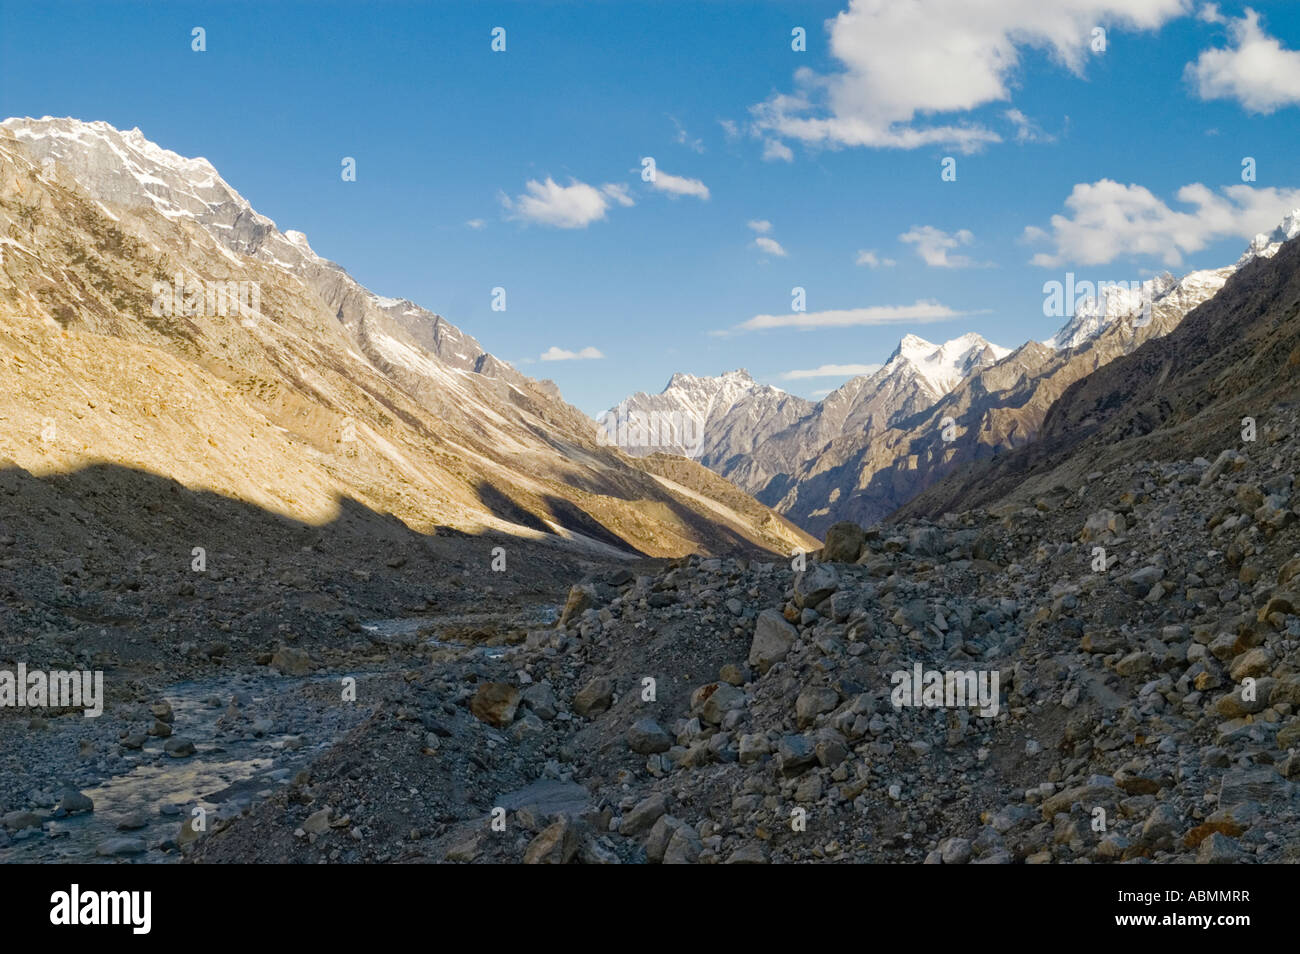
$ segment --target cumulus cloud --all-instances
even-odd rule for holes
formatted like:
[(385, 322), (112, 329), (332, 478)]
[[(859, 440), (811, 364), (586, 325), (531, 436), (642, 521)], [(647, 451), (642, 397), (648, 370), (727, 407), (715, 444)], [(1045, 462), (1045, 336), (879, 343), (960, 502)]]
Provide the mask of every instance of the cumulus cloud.
[(593, 222), (604, 219), (611, 201), (626, 206), (633, 204), (625, 186), (610, 184), (598, 188), (572, 178), (569, 185), (561, 186), (548, 176), (543, 183), (532, 179), (525, 184), (526, 191), (512, 199), (502, 193), (499, 200), (515, 219), (560, 228), (585, 228)]
[(814, 369), (786, 371), (779, 376), (784, 380), (798, 380), (831, 377), (853, 377), (863, 375), (869, 375), (879, 370), (882, 366), (878, 364), (826, 364)]
[(963, 113), (992, 102), (1008, 101), (1025, 48), (1045, 49), (1070, 71), (1082, 76), (1093, 29), (1101, 24), (1139, 30), (1159, 29), (1166, 21), (1189, 12), (1190, 0), (1000, 0), (996, 3), (973, 3), (968, 0), (851, 0), (849, 7), (828, 22), (830, 50), (840, 69), (824, 75), (805, 67), (795, 72), (793, 93), (778, 93), (751, 108), (753, 133), (766, 139), (792, 139), (814, 144), (909, 149), (938, 144), (969, 153), (1002, 138), (993, 129), (960, 119), (920, 119), (937, 115)]
[(1223, 187), (1218, 193), (1198, 182), (1181, 187), (1174, 196), (1187, 210), (1175, 209), (1144, 187), (1103, 178), (1094, 183), (1077, 183), (1065, 203), (1065, 214), (1053, 215), (1049, 230), (1031, 226), (1024, 231), (1026, 241), (1052, 244), (1052, 250), (1033, 255), (1032, 264), (1048, 267), (1106, 264), (1127, 255), (1157, 258), (1166, 266), (1180, 266), (1185, 255), (1199, 251), (1215, 240), (1232, 237), (1249, 240), (1259, 233), (1273, 230), (1289, 210), (1300, 206), (1300, 189), (1256, 188), (1246, 184)]
[(1231, 42), (1229, 47), (1202, 51), (1196, 62), (1187, 64), (1185, 75), (1203, 100), (1236, 100), (1250, 113), (1269, 114), (1283, 107), (1300, 103), (1300, 52), (1283, 48), (1278, 40), (1262, 31), (1259, 15), (1248, 7), (1243, 18), (1230, 20), (1221, 16), (1215, 5), (1208, 5), (1199, 16), (1207, 22), (1227, 25)]
[(893, 258), (881, 258), (875, 250), (858, 250), (855, 260), (855, 264), (861, 266), (866, 266), (871, 268), (888, 267), (892, 267), (897, 264)]
[(795, 312), (773, 315), (767, 314), (757, 315), (725, 331), (714, 334), (725, 334), (781, 328), (815, 329), (889, 325), (903, 323), (926, 323), (947, 321), (970, 313), (958, 311), (933, 300), (919, 300), (910, 305), (896, 306), (881, 306), (814, 312)]
[(705, 200), (709, 199), (710, 192), (707, 186), (700, 180), (672, 175), (657, 169), (651, 185), (657, 190), (675, 196), (692, 196)]
[(755, 239), (753, 244), (762, 251), (768, 254), (779, 257), (786, 257), (788, 252), (774, 239), (767, 236), (760, 236)]
[(467, 220), (465, 224), (470, 228), (474, 230), (483, 230), (486, 226), (486, 221), (480, 218), (474, 218), (476, 219)]
[(950, 253), (957, 248), (970, 245), (973, 241), (973, 234), (968, 230), (962, 229), (950, 234), (932, 226), (920, 226), (898, 236), (902, 242), (914, 245), (918, 254), (926, 264), (932, 267), (951, 268), (973, 267), (977, 264), (969, 256)]
[(539, 356), (540, 361), (587, 360), (602, 359), (606, 356), (596, 348), (591, 346), (585, 347), (576, 352), (553, 346)]

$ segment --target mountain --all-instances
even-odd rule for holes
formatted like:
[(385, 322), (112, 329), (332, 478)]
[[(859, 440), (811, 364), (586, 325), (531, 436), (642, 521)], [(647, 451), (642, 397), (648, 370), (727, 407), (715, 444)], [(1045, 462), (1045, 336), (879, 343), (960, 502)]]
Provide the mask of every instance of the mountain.
[(1266, 462), (1290, 484), (1271, 448), (1293, 433), (1278, 423), (1286, 411), (1295, 409), (1300, 346), (1300, 240), (1300, 210), (1295, 210), (1274, 233), (1258, 236), (1228, 277), (1221, 291), (1188, 313), (1178, 326), (1071, 383), (1046, 410), (1037, 442), (1014, 453), (1000, 455), (952, 475), (913, 500), (898, 516), (937, 514), (958, 507), (964, 509), (1003, 500), (1019, 501), (1094, 482), (1131, 460), (1204, 458), (1216, 462), (1202, 475), (1202, 487), (1238, 466), (1246, 453)]
[[(764, 502), (779, 502), (791, 489), (790, 476), (834, 441), (851, 435), (867, 439), (891, 426), (894, 421), (923, 411), (975, 370), (996, 362), (1009, 352), (973, 333), (937, 345), (911, 334), (904, 336), (886, 363), (873, 374), (856, 376), (816, 404), (757, 383), (745, 370), (711, 378), (676, 373), (660, 395), (635, 394), (602, 415), (601, 421), (612, 436), (617, 422), (631, 422), (619, 433), (636, 438), (652, 430), (676, 434), (686, 431), (693, 440), (653, 443), (653, 449), (690, 456)], [(684, 428), (672, 430), (673, 421), (690, 421)]]
[(106, 123), (47, 118), (0, 123), (0, 335), (10, 365), (0, 392), (0, 457), (31, 473), (71, 472), (101, 461), (163, 476), (309, 522), (330, 520), (348, 500), (430, 534), (442, 528), (517, 535), (607, 556), (634, 553), (661, 556), (749, 547), (786, 552), (810, 544), (808, 536), (749, 501), (738, 510), (708, 495), (716, 487), (701, 473), (691, 491), (596, 440), (590, 420), (561, 399), (553, 385), (524, 376), (442, 317), (407, 301), (377, 296), (313, 250), (304, 234), (281, 230), (240, 196), (206, 160), (181, 157), (150, 142), (137, 128), (123, 133)]
[(868, 525), (882, 520), (951, 473), (1035, 441), (1050, 407), (1071, 385), (1150, 340), (1169, 334), (1194, 309), (1213, 298), (1233, 275), (1254, 261), (1275, 256), (1284, 242), (1300, 233), (1300, 209), (1287, 215), (1275, 231), (1257, 236), (1236, 263), (1222, 268), (1192, 271), (1180, 279), (1166, 273), (1142, 282), (1076, 285), (1072, 276), (1057, 289), (1045, 284), (1045, 314), (1054, 292), (1067, 320), (1047, 342), (1031, 341), (1010, 352), (971, 334), (937, 345), (907, 334), (883, 367), (873, 374), (852, 379), (791, 423), (777, 428), (760, 418), (751, 425), (751, 433), (765, 436), (731, 448), (706, 424), (704, 442), (712, 451), (697, 458), (813, 534), (820, 534), (841, 519)]

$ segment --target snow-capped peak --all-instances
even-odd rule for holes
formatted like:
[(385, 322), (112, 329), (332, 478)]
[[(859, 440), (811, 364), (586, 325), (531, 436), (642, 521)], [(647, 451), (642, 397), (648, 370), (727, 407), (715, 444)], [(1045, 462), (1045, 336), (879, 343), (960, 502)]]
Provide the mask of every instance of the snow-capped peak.
[(989, 342), (977, 333), (968, 333), (940, 344), (935, 344), (913, 334), (904, 335), (889, 360), (877, 375), (887, 377), (896, 374), (905, 369), (915, 374), (937, 394), (945, 394), (952, 389), (976, 367), (992, 363), (1006, 356), (1011, 351)]
[(213, 165), (205, 158), (187, 158), (157, 145), (136, 128), (123, 132), (103, 121), (84, 122), (73, 118), (7, 118), (0, 127), (16, 137), (37, 161), (66, 167), (79, 184), (103, 205), (130, 208), (151, 208), (169, 220), (192, 220), (202, 227), (221, 247), (236, 255), (251, 255), (290, 271), (306, 263), (324, 264), (301, 233), (281, 233), (272, 220), (256, 212), (249, 202), (220, 177)]
[(1221, 268), (1196, 270), (1178, 279), (1166, 272), (1144, 282), (1084, 283), (1075, 281), (1072, 274), (1063, 286), (1062, 303), (1072, 311), (1068, 320), (1046, 344), (1057, 350), (1076, 347), (1098, 336), (1117, 320), (1160, 312), (1181, 318), (1193, 309), (1214, 296), (1237, 270), (1257, 258), (1271, 258), (1285, 242), (1300, 235), (1300, 209), (1292, 209), (1271, 233), (1259, 233), (1235, 264)]
[(1278, 250), (1282, 244), (1300, 234), (1300, 209), (1293, 209), (1284, 217), (1279, 225), (1270, 233), (1258, 233), (1236, 264), (1238, 269), (1256, 258), (1271, 258)]

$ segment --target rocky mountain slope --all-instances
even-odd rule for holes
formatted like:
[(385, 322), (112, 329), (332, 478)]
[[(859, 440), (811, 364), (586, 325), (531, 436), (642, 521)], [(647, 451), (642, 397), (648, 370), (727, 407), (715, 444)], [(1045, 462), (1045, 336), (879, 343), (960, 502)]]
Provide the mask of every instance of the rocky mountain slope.
[[(703, 493), (679, 494), (635, 460), (599, 442), (588, 418), (561, 400), (553, 386), (526, 378), (441, 317), (405, 301), (379, 298), (313, 251), (301, 233), (280, 231), (246, 202), (203, 159), (187, 159), (153, 145), (137, 130), (121, 133), (106, 124), (47, 118), (0, 123), (0, 331), (6, 372), (0, 376), (0, 457), (35, 474), (66, 473), (102, 460), (174, 478), (186, 487), (210, 489), (295, 518), (319, 522), (334, 518), (343, 499), (392, 514), (423, 533), (445, 526), (473, 532), (489, 529), (576, 546), (590, 553), (668, 555), (746, 547), (787, 552), (814, 542), (789, 524), (748, 505), (745, 516)], [(219, 297), (235, 287), (256, 292), (240, 306)]]
[(727, 410), (699, 417), (697, 447), (672, 449), (703, 463), (814, 534), (843, 519), (869, 524), (882, 519), (951, 472), (1034, 441), (1049, 407), (1072, 383), (1150, 339), (1169, 333), (1191, 310), (1214, 297), (1231, 275), (1252, 261), (1274, 255), (1282, 243), (1300, 232), (1299, 211), (1288, 214), (1272, 234), (1258, 236), (1234, 265), (1188, 273), (1179, 279), (1167, 273), (1141, 283), (1074, 284), (1073, 278), (1056, 293), (1067, 320), (1047, 342), (1029, 342), (1011, 353), (971, 333), (938, 346), (908, 334), (880, 371), (853, 379), (819, 402), (800, 407), (792, 397), (780, 404), (745, 375), (746, 387), (737, 390), (733, 377), (706, 379), (677, 375), (661, 395), (636, 394), (617, 408), (639, 411), (647, 417), (680, 404), (684, 381), (692, 394), (728, 394)]
[[(189, 851), (193, 861), (638, 863), (921, 862), (938, 864), (1077, 863), (1296, 863), (1300, 834), (1300, 534), (1292, 475), (1300, 464), (1299, 417), (1294, 408), (1276, 410), (1276, 436), (1216, 459), (1127, 460), (1032, 502), (873, 529), (837, 525), (819, 561), (798, 572), (787, 563), (692, 558), (644, 575), (603, 573), (573, 591), (558, 626), (531, 628), (494, 658), (463, 651), (426, 662), (413, 653), (405, 677), (372, 682), (368, 717), (339, 744), (253, 810), (229, 810)], [(899, 693), (917, 671), (962, 674), (989, 690), (976, 704), (932, 705)]]
[[(804, 463), (789, 479), (789, 488), (779, 500), (764, 492), (757, 496), (812, 532), (819, 533), (840, 518), (868, 524), (881, 520), (951, 473), (967, 471), (976, 464), (1036, 441), (1048, 410), (1070, 385), (1151, 341), (1171, 333), (1198, 305), (1213, 300), (1230, 277), (1253, 262), (1274, 256), (1287, 236), (1300, 232), (1300, 216), (1292, 212), (1273, 235), (1259, 237), (1234, 266), (1193, 272), (1176, 281), (1163, 278), (1144, 283), (1140, 292), (1110, 293), (1104, 306), (1087, 300), (1054, 341), (1075, 344), (1060, 348), (1032, 341), (987, 367), (976, 370), (936, 402), (911, 417), (897, 419), (891, 427), (871, 435), (843, 437), (832, 442), (817, 458)], [(1141, 295), (1153, 296), (1144, 304)]]
[(1133, 457), (1164, 456), (1176, 451), (1216, 455), (1225, 448), (1280, 440), (1276, 408), (1294, 403), (1300, 351), (1294, 344), (1300, 332), (1300, 241), (1276, 241), (1299, 232), (1300, 215), (1293, 214), (1275, 236), (1263, 237), (1217, 295), (1192, 311), (1168, 334), (1106, 364), (1064, 390), (1044, 418), (1039, 441), (1018, 453), (1003, 455), (952, 476), (915, 499), (905, 511), (936, 513), (951, 507), (1028, 494)]

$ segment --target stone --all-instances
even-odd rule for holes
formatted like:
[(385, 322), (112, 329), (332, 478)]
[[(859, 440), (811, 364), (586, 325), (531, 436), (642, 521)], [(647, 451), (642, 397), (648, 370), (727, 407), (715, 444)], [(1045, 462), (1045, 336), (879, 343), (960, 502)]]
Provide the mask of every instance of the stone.
[(815, 746), (807, 737), (800, 735), (784, 735), (777, 746), (777, 758), (780, 771), (787, 777), (792, 777), (800, 774), (816, 764)]
[(529, 684), (521, 693), (521, 702), (535, 713), (540, 718), (545, 721), (549, 721), (555, 718), (558, 713), (557, 700), (553, 689), (548, 682)]
[(523, 860), (525, 864), (566, 864), (573, 860), (580, 847), (579, 827), (570, 818), (561, 818), (542, 830), (527, 846)]
[(332, 813), (329, 807), (320, 809), (308, 816), (301, 826), (304, 831), (310, 834), (322, 834), (329, 831)]
[(564, 606), (559, 617), (559, 624), (565, 626), (578, 617), (587, 609), (592, 607), (595, 603), (596, 593), (594, 586), (587, 584), (579, 584), (571, 587)]
[(39, 827), (43, 821), (42, 816), (34, 812), (18, 810), (4, 814), (0, 821), (4, 828), (13, 831), (17, 831), (29, 828)]
[(472, 714), (481, 721), (494, 726), (501, 727), (511, 725), (520, 706), (521, 696), (520, 690), (512, 684), (504, 682), (488, 682), (480, 684), (471, 699), (469, 708)]
[(619, 827), (619, 833), (633, 838), (649, 830), (667, 811), (666, 798), (660, 793), (653, 793), (642, 800), (622, 816)]
[(865, 531), (855, 523), (846, 521), (834, 524), (827, 530), (821, 554), (822, 561), (829, 563), (855, 563), (861, 554), (866, 542)]
[(815, 608), (839, 588), (839, 577), (831, 564), (818, 563), (796, 574), (794, 582), (794, 602), (800, 608)]
[(746, 699), (744, 691), (727, 683), (714, 683), (711, 690), (704, 697), (700, 703), (697, 710), (702, 721), (710, 725), (721, 725), (728, 712), (744, 708)]
[(144, 853), (148, 848), (142, 839), (125, 836), (119, 836), (110, 838), (100, 842), (96, 848), (96, 854), (102, 856), (124, 856)]
[(810, 687), (803, 690), (796, 699), (795, 707), (796, 717), (796, 728), (803, 729), (815, 723), (818, 715), (828, 712), (835, 708), (839, 702), (839, 695), (835, 690), (828, 687)]
[(576, 713), (583, 716), (593, 716), (605, 711), (611, 706), (614, 689), (614, 682), (608, 677), (600, 676), (589, 681), (575, 696), (573, 702), (573, 708)]
[(757, 619), (747, 662), (764, 675), (773, 665), (785, 659), (798, 636), (798, 630), (785, 620), (777, 610), (767, 609), (760, 613)]
[(179, 737), (171, 737), (164, 744), (164, 752), (169, 756), (175, 758), (183, 758), (191, 756), (195, 754), (196, 748), (193, 742), (187, 739)]
[(58, 806), (61, 811), (68, 814), (90, 813), (94, 811), (94, 804), (92, 799), (75, 789), (67, 789), (63, 793)]
[(672, 739), (667, 732), (653, 719), (649, 717), (643, 717), (632, 724), (627, 731), (626, 740), (630, 749), (634, 752), (647, 755), (656, 753), (665, 752), (672, 746)]

